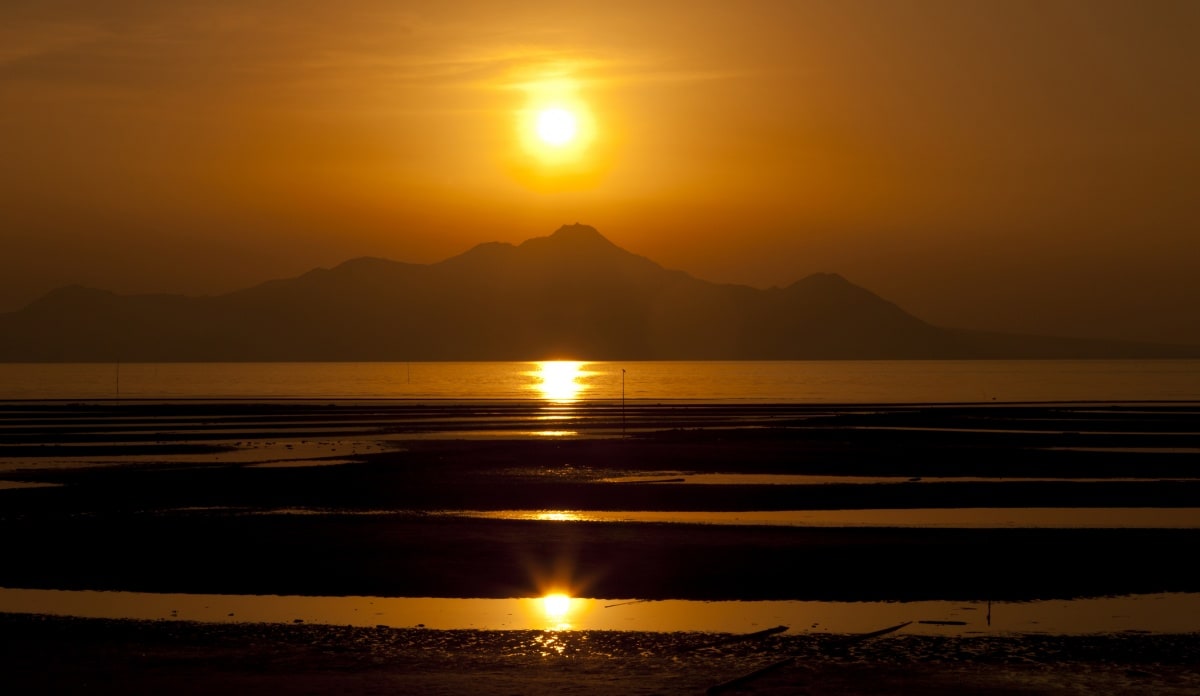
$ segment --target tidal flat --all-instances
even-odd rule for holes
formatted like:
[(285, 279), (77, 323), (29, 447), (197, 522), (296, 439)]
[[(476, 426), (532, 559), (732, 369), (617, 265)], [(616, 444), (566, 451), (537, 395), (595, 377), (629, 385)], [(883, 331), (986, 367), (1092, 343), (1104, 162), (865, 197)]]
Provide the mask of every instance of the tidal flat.
[[(1194, 451), (1200, 444), (1200, 406), (1188, 403), (827, 406), (676, 403), (372, 402), (131, 402), (116, 403), (12, 402), (0, 405), (0, 479), (30, 485), (0, 489), (0, 532), (7, 541), (0, 588), (184, 593), (471, 598), (536, 597), (553, 590), (579, 596), (645, 600), (1024, 601), (1200, 591), (1200, 579), (1188, 568), (1200, 531), (1171, 521), (1194, 511), (1200, 484)], [(968, 675), (1025, 675), (999, 693), (1050, 693), (1089, 684), (1109, 693), (1181, 693), (1196, 687), (1196, 634), (916, 636), (902, 631), (846, 645), (852, 634), (800, 634), (794, 626), (734, 659), (720, 651), (679, 654), (697, 635), (583, 631), (533, 632), (562, 646), (629, 640), (628, 652), (570, 648), (549, 656), (506, 648), (524, 632), (361, 628), (362, 641), (334, 626), (224, 625), (12, 615), (2, 617), (5, 645), (42, 640), (41, 658), (6, 665), (19, 684), (34, 685), (37, 671), (89, 684), (102, 673), (114, 692), (150, 691), (181, 675), (201, 685), (200, 664), (221, 664), (242, 693), (352, 684), (379, 691), (469, 693), (479, 685), (461, 670), (511, 693), (548, 693), (572, 683), (579, 693), (693, 693), (773, 660), (805, 658), (736, 688), (764, 694), (771, 679), (814, 693), (882, 693), (880, 683), (945, 678), (944, 694)], [(689, 513), (968, 509), (1114, 509), (1117, 523), (1102, 527), (728, 525), (708, 522), (601, 522), (585, 519), (589, 510)], [(1119, 510), (1163, 511), (1162, 525), (1120, 526)], [(532, 519), (498, 519), (475, 513), (516, 510), (536, 513)], [(687, 476), (729, 474), (731, 483), (688, 484)], [(779, 485), (753, 477), (769, 475), (813, 477)], [(388, 641), (386, 656), (362, 647)], [(931, 681), (920, 692), (940, 693)]]

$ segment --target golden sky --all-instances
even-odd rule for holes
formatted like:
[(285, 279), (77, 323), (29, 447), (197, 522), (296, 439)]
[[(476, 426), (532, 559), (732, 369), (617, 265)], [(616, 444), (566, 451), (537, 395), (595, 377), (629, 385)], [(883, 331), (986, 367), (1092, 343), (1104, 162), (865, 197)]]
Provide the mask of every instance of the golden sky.
[[(54, 287), (75, 282), (125, 292), (219, 293), (364, 255), (433, 263), (486, 241), (519, 242), (576, 221), (591, 224), (619, 246), (705, 279), (764, 287), (788, 284), (814, 272), (837, 272), (934, 324), (1012, 331), (1200, 342), (1200, 1), (886, 0), (691, 2), (176, 0), (5, 0), (0, 6), (0, 311), (15, 309)], [(579, 119), (575, 153), (549, 156), (530, 140), (530, 118), (549, 104), (568, 104)]]

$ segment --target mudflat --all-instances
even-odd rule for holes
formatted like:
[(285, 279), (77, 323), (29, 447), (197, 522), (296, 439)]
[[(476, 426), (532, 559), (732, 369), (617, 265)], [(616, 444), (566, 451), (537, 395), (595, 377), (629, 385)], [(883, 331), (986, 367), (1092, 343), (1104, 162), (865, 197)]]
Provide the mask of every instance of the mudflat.
[[(1200, 578), (1188, 569), (1200, 530), (1184, 528), (1007, 528), (727, 526), (507, 519), (462, 516), (462, 511), (723, 511), (952, 508), (1193, 508), (1200, 497), (1200, 404), (1101, 404), (824, 406), (697, 404), (595, 404), (340, 402), (86, 404), (16, 402), (0, 405), (0, 480), (53, 486), (0, 489), (0, 535), (6, 540), (0, 587), (218, 593), (480, 597), (536, 596), (549, 583), (583, 596), (664, 599), (1017, 600), (1200, 590)], [(11, 615), (0, 617), (7, 672), (24, 693), (44, 683), (125, 693), (151, 692), (318, 693), (347, 688), (359, 693), (527, 693), (695, 693), (765, 666), (774, 668), (725, 690), (761, 693), (962, 693), (1064, 693), (1073, 689), (1116, 693), (1196, 693), (1197, 636), (978, 637), (782, 635), (712, 648), (712, 636), (561, 631), (552, 637), (514, 632), (473, 632), (108, 621)], [(822, 482), (689, 484), (690, 475), (818, 475)]]

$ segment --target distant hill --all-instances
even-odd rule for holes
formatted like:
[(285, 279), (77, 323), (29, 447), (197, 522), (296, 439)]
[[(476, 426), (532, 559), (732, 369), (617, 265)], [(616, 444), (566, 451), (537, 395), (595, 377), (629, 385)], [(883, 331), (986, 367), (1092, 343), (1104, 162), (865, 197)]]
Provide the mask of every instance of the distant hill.
[(836, 274), (814, 274), (785, 288), (760, 289), (702, 281), (616, 247), (590, 226), (575, 224), (518, 245), (486, 243), (440, 263), (422, 266), (366, 257), (220, 296), (125, 295), (75, 286), (55, 290), (19, 311), (0, 315), (0, 361), (326, 361), (604, 359), (879, 359), (1200, 357), (1200, 348), (986, 333), (934, 327)]

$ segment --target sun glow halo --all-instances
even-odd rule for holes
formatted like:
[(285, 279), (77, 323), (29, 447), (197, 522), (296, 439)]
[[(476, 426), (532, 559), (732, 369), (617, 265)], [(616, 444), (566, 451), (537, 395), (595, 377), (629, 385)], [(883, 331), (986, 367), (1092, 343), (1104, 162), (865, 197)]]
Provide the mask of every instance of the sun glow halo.
[(569, 65), (558, 68), (506, 85), (515, 92), (513, 118), (515, 137), (505, 155), (506, 164), (514, 179), (531, 189), (548, 192), (589, 189), (597, 185), (611, 170), (614, 153), (615, 131), (610, 124), (601, 129), (599, 104), (591, 101), (601, 95), (588, 94), (588, 85), (570, 75)]
[(531, 181), (564, 183), (576, 179), (585, 178), (596, 169), (597, 125), (591, 106), (579, 96), (580, 86), (572, 80), (555, 79), (529, 82), (519, 86), (526, 94), (525, 104), (516, 111), (517, 140), (520, 166)]

